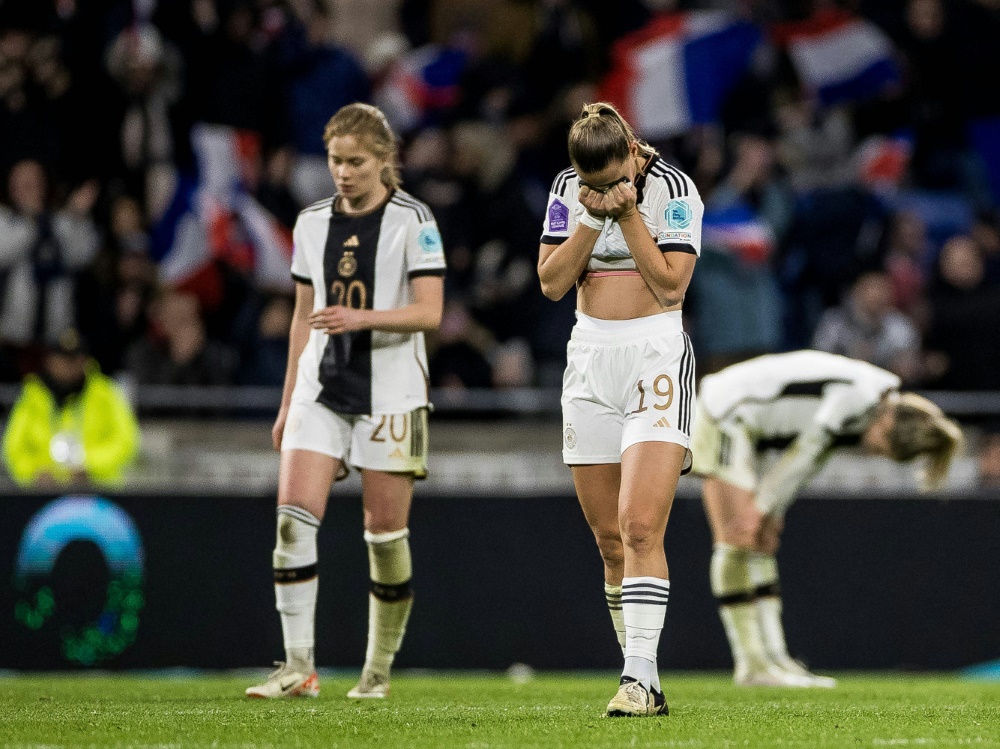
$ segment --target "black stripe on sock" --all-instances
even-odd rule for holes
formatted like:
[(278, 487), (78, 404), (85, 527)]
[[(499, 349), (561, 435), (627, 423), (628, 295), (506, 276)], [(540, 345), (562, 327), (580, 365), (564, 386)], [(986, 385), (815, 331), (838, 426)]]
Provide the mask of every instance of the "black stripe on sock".
[(666, 599), (649, 599), (636, 597), (623, 600), (623, 606), (627, 604), (647, 604), (658, 605), (666, 607), (668, 602)]
[(313, 527), (319, 527), (320, 521), (313, 515), (306, 510), (297, 507), (293, 505), (282, 505), (277, 508), (277, 514), (285, 514), (295, 518)]
[(655, 583), (650, 583), (640, 582), (638, 583), (623, 584), (622, 588), (623, 594), (626, 590), (638, 588), (651, 588), (659, 590), (669, 591), (670, 585), (659, 585)]
[(774, 581), (774, 582), (758, 586), (754, 591), (757, 597), (781, 597), (781, 589), (778, 581)]
[(405, 600), (412, 597), (412, 593), (409, 580), (402, 583), (393, 585), (381, 584), (371, 580), (370, 587), (370, 591), (372, 595), (380, 600), (388, 602), (396, 602)]
[(277, 584), (285, 584), (305, 582), (317, 577), (318, 571), (318, 564), (314, 564), (297, 568), (274, 568), (274, 582)]
[(750, 603), (754, 602), (756, 598), (755, 592), (752, 591), (748, 592), (740, 592), (716, 597), (717, 603), (721, 606), (725, 606)]
[(661, 596), (664, 598), (670, 597), (670, 591), (662, 588), (642, 588), (635, 590), (627, 590), (622, 593), (622, 600), (630, 596)]

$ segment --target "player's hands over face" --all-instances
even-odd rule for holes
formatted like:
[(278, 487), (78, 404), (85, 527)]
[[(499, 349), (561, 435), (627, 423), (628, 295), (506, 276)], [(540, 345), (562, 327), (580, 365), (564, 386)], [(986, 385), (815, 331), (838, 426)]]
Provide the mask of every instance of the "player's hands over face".
[(604, 218), (610, 215), (607, 211), (604, 204), (605, 194), (598, 191), (594, 190), (584, 184), (580, 189), (578, 196), (579, 203), (584, 206), (590, 214), (597, 218)]
[(631, 182), (619, 182), (603, 194), (605, 213), (618, 221), (636, 212), (637, 192)]
[(592, 189), (586, 185), (582, 186), (578, 198), (579, 202), (594, 216), (598, 218), (610, 217), (617, 220), (629, 216), (636, 211), (637, 193), (635, 188), (630, 181), (617, 183), (603, 193)]
[(333, 335), (365, 329), (365, 310), (360, 310), (338, 305), (334, 305), (313, 313), (309, 316), (309, 323), (312, 328)]

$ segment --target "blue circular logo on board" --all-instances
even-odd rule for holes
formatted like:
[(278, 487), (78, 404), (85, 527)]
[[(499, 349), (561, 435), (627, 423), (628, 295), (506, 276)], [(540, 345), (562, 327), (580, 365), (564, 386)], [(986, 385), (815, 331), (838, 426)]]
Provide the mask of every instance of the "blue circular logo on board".
[(56, 611), (57, 605), (51, 584), (51, 574), (62, 551), (73, 541), (90, 541), (101, 551), (110, 574), (102, 609), (96, 619), (80, 627), (63, 626), (60, 630), (62, 650), (67, 660), (83, 665), (98, 663), (121, 653), (134, 641), (138, 626), (138, 613), (143, 607), (144, 552), (140, 535), (131, 517), (118, 505), (104, 498), (89, 496), (71, 496), (58, 499), (46, 505), (31, 518), (23, 533), (17, 555), (14, 581), (18, 596), (15, 606), (15, 619), (28, 629), (39, 630)]

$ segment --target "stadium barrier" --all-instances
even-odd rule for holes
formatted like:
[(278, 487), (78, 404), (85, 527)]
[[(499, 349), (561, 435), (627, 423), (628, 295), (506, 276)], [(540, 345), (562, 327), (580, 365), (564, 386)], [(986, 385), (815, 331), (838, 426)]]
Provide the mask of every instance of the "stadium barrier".
[[(5, 496), (0, 540), (0, 669), (264, 667), (281, 654), (280, 627), (273, 600), (270, 559), (275, 525), (273, 500), (264, 497), (144, 496), (21, 496)], [(953, 669), (1000, 656), (997, 498), (971, 494), (943, 500), (802, 500), (792, 508), (780, 558), (788, 637), (792, 652), (817, 669)], [(416, 603), (399, 667), (496, 670), (518, 662), (545, 669), (614, 668), (621, 663), (601, 585), (602, 567), (591, 535), (572, 496), (479, 499), (417, 495), (411, 522)], [(673, 587), (660, 660), (669, 669), (728, 669), (728, 652), (708, 585), (710, 538), (699, 502), (679, 498), (672, 514), (667, 543)], [(335, 496), (320, 534), (320, 594), (317, 617), (317, 657), (321, 666), (358, 667), (363, 658), (366, 629), (367, 562), (358, 496)]]

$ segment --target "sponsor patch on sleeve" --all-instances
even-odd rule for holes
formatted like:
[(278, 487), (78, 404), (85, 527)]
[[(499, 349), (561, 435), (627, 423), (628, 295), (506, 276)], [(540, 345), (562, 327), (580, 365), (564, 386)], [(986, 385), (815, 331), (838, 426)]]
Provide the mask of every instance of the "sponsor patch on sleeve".
[(425, 255), (442, 254), (442, 240), (438, 229), (434, 226), (427, 226), (420, 230), (417, 240), (422, 251)]
[(548, 230), (555, 232), (567, 231), (569, 214), (568, 207), (556, 198), (550, 205), (548, 211)]
[(667, 205), (664, 212), (664, 218), (668, 228), (678, 230), (687, 229), (691, 224), (693, 217), (693, 212), (691, 207), (687, 200), (681, 199), (673, 199)]
[(657, 242), (680, 242), (689, 243), (693, 241), (693, 235), (691, 232), (679, 231), (660, 231), (657, 236)]

